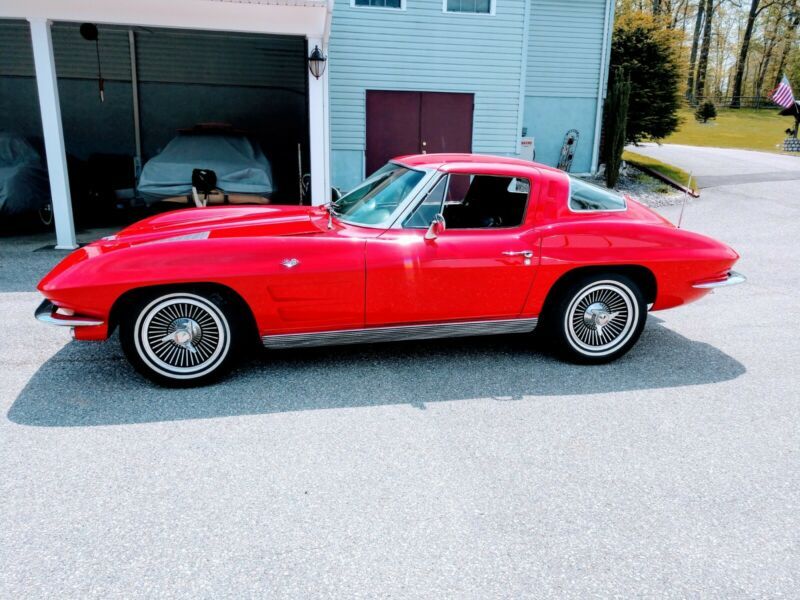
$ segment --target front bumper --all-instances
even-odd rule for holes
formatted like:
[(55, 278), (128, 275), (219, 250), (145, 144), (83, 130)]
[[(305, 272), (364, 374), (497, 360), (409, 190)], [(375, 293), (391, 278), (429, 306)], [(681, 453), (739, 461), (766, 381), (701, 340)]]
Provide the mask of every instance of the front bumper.
[(746, 281), (746, 276), (734, 271), (729, 271), (724, 279), (720, 279), (711, 281), (703, 281), (694, 283), (692, 287), (699, 289), (714, 289), (722, 287), (726, 287), (743, 283)]
[(63, 311), (59, 313), (59, 308), (54, 305), (50, 300), (44, 299), (35, 312), (35, 317), (39, 321), (53, 325), (72, 327), (94, 327), (104, 325), (104, 321), (96, 318), (64, 313)]

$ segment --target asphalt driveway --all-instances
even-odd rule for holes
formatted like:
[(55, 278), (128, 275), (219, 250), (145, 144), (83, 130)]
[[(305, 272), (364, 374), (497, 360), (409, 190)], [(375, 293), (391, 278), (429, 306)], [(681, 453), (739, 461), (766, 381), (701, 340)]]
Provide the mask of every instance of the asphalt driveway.
[[(639, 345), (621, 361), (600, 368), (559, 364), (521, 337), (491, 338), (297, 351), (257, 356), (220, 385), (194, 390), (162, 390), (140, 379), (125, 362), (115, 339), (103, 344), (71, 343), (67, 333), (34, 322), (35, 282), (59, 257), (54, 251), (34, 251), (50, 238), (0, 238), (0, 465), (0, 594), (4, 597), (503, 597), (799, 597), (800, 589), (800, 394), (796, 246), (800, 236), (800, 159), (755, 153), (761, 162), (750, 175), (791, 172), (765, 180), (710, 185), (685, 208), (684, 227), (724, 239), (743, 255), (738, 268), (750, 278), (746, 285), (718, 292), (695, 304), (651, 316)], [(700, 149), (689, 165), (702, 179), (731, 176), (729, 151)], [(679, 206), (662, 210), (676, 219)]]

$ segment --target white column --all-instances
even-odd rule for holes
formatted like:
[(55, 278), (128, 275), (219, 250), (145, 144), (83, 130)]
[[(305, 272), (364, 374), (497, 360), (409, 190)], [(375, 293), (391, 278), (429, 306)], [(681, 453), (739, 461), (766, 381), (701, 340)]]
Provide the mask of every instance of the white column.
[[(311, 197), (313, 205), (320, 205), (326, 203), (330, 200), (330, 170), (329, 166), (330, 152), (328, 116), (328, 73), (330, 65), (326, 65), (325, 71), (318, 80), (309, 71), (308, 78), (309, 136), (310, 149)], [(322, 40), (318, 38), (308, 38), (308, 54), (317, 46), (325, 50)]]
[(77, 247), (73, 217), (59, 99), (50, 25), (50, 21), (43, 18), (29, 18), (42, 124), (57, 240), (56, 249), (73, 249)]

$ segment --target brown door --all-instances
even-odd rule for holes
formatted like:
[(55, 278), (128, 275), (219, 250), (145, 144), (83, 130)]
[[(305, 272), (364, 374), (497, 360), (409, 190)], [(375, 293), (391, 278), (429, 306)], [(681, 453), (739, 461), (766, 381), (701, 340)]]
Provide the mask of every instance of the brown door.
[(474, 95), (458, 93), (379, 91), (368, 90), (366, 94), (366, 170), (367, 176), (382, 166), (393, 157), (405, 154), (444, 152), (471, 152)]

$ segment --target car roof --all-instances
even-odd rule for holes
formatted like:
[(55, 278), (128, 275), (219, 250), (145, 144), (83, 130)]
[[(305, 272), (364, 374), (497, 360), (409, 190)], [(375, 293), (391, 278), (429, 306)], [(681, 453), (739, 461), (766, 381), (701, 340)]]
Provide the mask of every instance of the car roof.
[(450, 164), (469, 164), (479, 169), (484, 168), (488, 169), (500, 165), (507, 165), (539, 169), (550, 172), (563, 173), (563, 171), (538, 163), (510, 157), (467, 153), (432, 153), (430, 154), (416, 154), (397, 157), (391, 160), (410, 167), (425, 167), (437, 169)]

